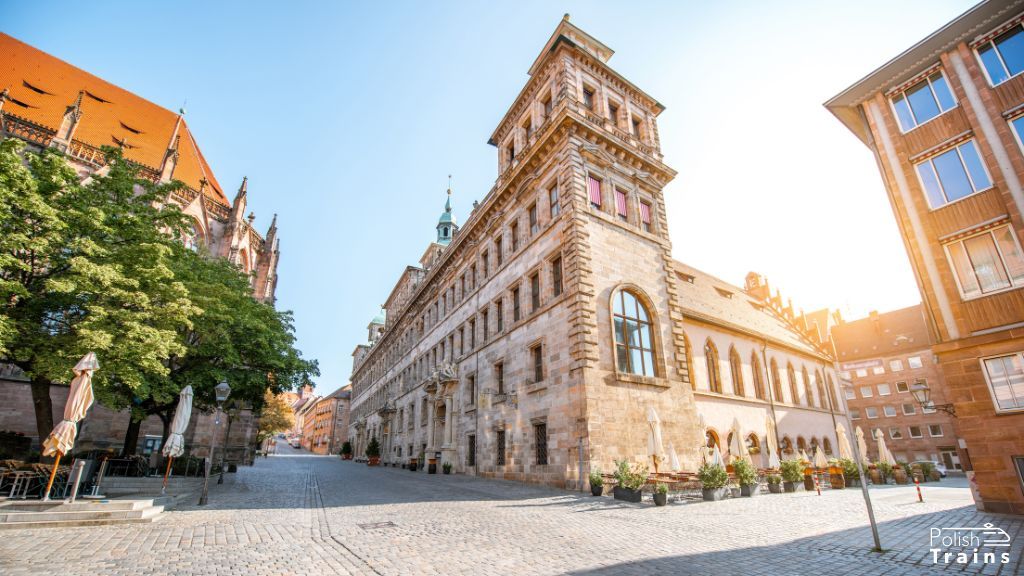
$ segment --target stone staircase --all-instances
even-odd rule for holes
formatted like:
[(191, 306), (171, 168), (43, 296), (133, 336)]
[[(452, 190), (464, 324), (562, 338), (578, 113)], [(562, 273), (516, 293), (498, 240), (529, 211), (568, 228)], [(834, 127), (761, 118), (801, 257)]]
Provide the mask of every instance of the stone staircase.
[(164, 509), (165, 498), (147, 498), (149, 499), (79, 500), (73, 503), (67, 503), (62, 500), (50, 501), (12, 501), (0, 502), (0, 530), (81, 526), (91, 526), (127, 523), (149, 523), (158, 520)]

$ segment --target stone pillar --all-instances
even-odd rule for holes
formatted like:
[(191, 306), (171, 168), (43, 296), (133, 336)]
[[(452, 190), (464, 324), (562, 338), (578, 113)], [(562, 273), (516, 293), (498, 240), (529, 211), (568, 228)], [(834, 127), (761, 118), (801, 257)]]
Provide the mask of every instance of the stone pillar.
[(427, 437), (426, 441), (428, 454), (434, 451), (435, 419), (435, 403), (432, 399), (428, 399), (428, 416)]
[(445, 409), (446, 407), (444, 426), (444, 447), (447, 448), (451, 447), (452, 443), (452, 424), (453, 416), (452, 412), (453, 408), (452, 396), (449, 395), (445, 397)]

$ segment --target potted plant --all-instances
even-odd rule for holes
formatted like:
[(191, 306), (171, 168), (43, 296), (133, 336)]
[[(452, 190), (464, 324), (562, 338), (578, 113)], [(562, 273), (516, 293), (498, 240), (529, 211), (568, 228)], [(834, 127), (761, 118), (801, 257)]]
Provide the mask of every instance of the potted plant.
[(370, 466), (378, 466), (380, 459), (380, 446), (378, 441), (375, 436), (368, 444), (366, 449), (367, 465)]
[(904, 463), (898, 463), (892, 467), (892, 476), (897, 484), (904, 485), (908, 483), (908, 466)]
[(842, 465), (838, 459), (831, 459), (829, 462), (828, 470), (831, 488), (836, 489), (844, 489), (846, 486), (845, 477)]
[(854, 460), (847, 458), (839, 459), (839, 464), (841, 468), (845, 483), (849, 486), (854, 487), (860, 487), (860, 474), (856, 463)]
[(616, 469), (615, 476), (617, 483), (613, 490), (613, 495), (615, 499), (637, 503), (641, 502), (642, 496), (642, 489), (648, 477), (648, 468), (644, 465), (638, 466), (634, 470), (625, 459), (621, 461), (616, 461)]
[(936, 476), (940, 477), (937, 473), (937, 471), (934, 464), (930, 462), (922, 462), (917, 465), (919, 467), (921, 476), (920, 481), (924, 482), (932, 480), (936, 478)]
[(591, 490), (593, 496), (601, 496), (603, 493), (603, 478), (599, 469), (593, 469), (589, 475), (589, 482)]
[(766, 479), (768, 484), (769, 492), (775, 494), (782, 493), (782, 488), (781, 484), (782, 480), (781, 476), (773, 474), (772, 475), (768, 475)]
[(653, 498), (654, 502), (656, 506), (665, 506), (667, 502), (667, 494), (668, 488), (667, 484), (659, 483), (656, 488)]
[(452, 468), (452, 464), (449, 462), (445, 462), (442, 464), (443, 474), (447, 475), (451, 473)]
[(884, 478), (881, 471), (876, 464), (870, 464), (868, 472), (871, 483), (876, 485), (884, 483)]
[(740, 495), (744, 497), (751, 497), (757, 495), (758, 491), (758, 484), (757, 473), (752, 464), (745, 459), (738, 459), (734, 464), (735, 474), (740, 487)]
[(343, 460), (351, 460), (353, 455), (353, 450), (351, 442), (345, 441), (342, 446), (340, 452)]
[(701, 466), (698, 472), (698, 478), (701, 482), (703, 499), (707, 501), (715, 501), (723, 499), (726, 494), (726, 489), (729, 479), (728, 474), (723, 466), (706, 463)]
[(788, 493), (797, 491), (797, 485), (803, 478), (803, 466), (799, 459), (784, 460), (780, 464), (780, 469), (783, 480), (783, 485), (784, 491)]
[(418, 468), (418, 458), (414, 457), (410, 457), (409, 460), (408, 466), (407, 468), (411, 471), (415, 472)]
[[(875, 464), (879, 476), (879, 480), (878, 484), (886, 484), (891, 476), (892, 478), (893, 466), (885, 462), (880, 461)], [(875, 484), (875, 479), (873, 474), (872, 481)]]

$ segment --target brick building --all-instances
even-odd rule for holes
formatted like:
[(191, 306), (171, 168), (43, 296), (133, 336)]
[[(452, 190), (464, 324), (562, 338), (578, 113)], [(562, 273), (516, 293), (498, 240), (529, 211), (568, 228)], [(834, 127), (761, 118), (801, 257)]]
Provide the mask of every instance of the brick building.
[[(764, 444), (767, 418), (774, 418), (790, 438), (834, 444), (838, 395), (825, 391), (837, 378), (820, 333), (754, 276), (745, 288), (734, 287), (672, 259), (662, 189), (676, 174), (663, 163), (656, 120), (664, 107), (607, 65), (613, 51), (564, 18), (530, 69), (528, 81), (490, 138), (498, 153), (498, 180), (460, 228), (454, 215), (451, 192), (436, 226), (436, 236), (416, 266), (407, 267), (384, 304), (385, 312), (368, 325), (368, 341), (353, 350), (351, 435), (358, 455), (374, 436), (381, 441), (384, 462), (428, 457), (451, 463), (457, 472), (565, 486), (573, 485), (593, 467), (611, 470), (614, 458), (652, 465), (647, 443), (653, 415), (658, 418), (665, 449), (676, 452), (686, 469), (697, 469), (698, 449), (710, 440), (727, 450), (729, 426), (736, 417), (758, 447)], [(705, 319), (684, 327), (684, 317), (702, 311)], [(752, 384), (737, 387), (733, 373)], [(699, 412), (709, 426), (701, 430)]]
[(962, 470), (955, 427), (956, 421), (947, 413), (919, 405), (912, 396), (911, 388), (922, 381), (932, 388), (932, 400), (939, 405), (948, 402), (946, 388), (940, 368), (931, 349), (932, 344), (922, 305), (881, 313), (873, 312), (866, 318), (841, 323), (832, 328), (842, 379), (851, 383), (844, 389), (852, 423), (864, 430), (870, 458), (877, 461), (876, 443), (869, 440), (879, 431), (883, 434), (889, 449), (898, 461), (934, 460), (944, 463), (949, 471)]
[[(0, 32), (0, 138), (17, 138), (25, 141), (30, 149), (54, 148), (60, 150), (83, 179), (104, 170), (101, 145), (120, 146), (125, 157), (140, 167), (142, 177), (157, 182), (181, 181), (184, 185), (167, 200), (175, 203), (193, 220), (192, 234), (184, 240), (193, 248), (205, 247), (213, 255), (229, 259), (252, 276), (253, 297), (272, 304), (274, 300), (279, 255), (276, 216), (265, 235), (253, 228), (254, 215), (248, 211), (247, 182), (245, 178), (230, 202), (188, 128), (183, 111), (174, 113)], [(6, 401), (0, 405), (0, 430), (20, 431), (38, 440), (29, 383), (18, 370), (7, 367), (0, 374), (0, 394)], [(129, 413), (112, 413), (96, 405), (84, 422), (76, 449), (120, 447), (129, 422)], [(198, 449), (210, 444), (213, 416), (195, 412), (185, 443)], [(143, 451), (158, 449), (164, 425), (156, 416), (143, 422), (139, 435), (139, 448)], [(51, 389), (55, 422), (60, 422), (68, 387), (54, 384)], [(232, 440), (239, 444), (247, 443), (256, 426), (245, 426), (246, 433), (232, 427)]]
[(955, 407), (959, 432), (979, 489), (979, 505), (990, 511), (1024, 513), (1024, 291), (1024, 254), (1019, 243), (1024, 224), (1024, 190), (1021, 183), (1024, 172), (1024, 75), (1020, 74), (1024, 57), (1024, 1), (982, 2), (828, 101), (825, 106), (874, 152), (921, 291), (928, 326), (945, 382), (945, 395)]
[(348, 433), (351, 393), (350, 386), (346, 385), (323, 397), (316, 400), (307, 410), (304, 421), (302, 445), (317, 454), (337, 454), (348, 437)]

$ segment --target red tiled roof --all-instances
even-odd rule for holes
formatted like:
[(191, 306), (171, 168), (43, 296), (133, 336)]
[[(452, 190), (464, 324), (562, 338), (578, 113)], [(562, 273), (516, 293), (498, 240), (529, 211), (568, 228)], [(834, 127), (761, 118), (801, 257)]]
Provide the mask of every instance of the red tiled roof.
[[(95, 147), (126, 142), (124, 149), (125, 158), (159, 172), (167, 150), (171, 145), (179, 115), (0, 32), (0, 91), (7, 88), (11, 99), (4, 105), (3, 112), (32, 122), (54, 131), (58, 129), (68, 106), (72, 105), (83, 91), (81, 107), (82, 115), (74, 134), (74, 139)], [(204, 176), (209, 184), (205, 190), (210, 198), (226, 206), (231, 205), (195, 142), (182, 117), (179, 130), (179, 158), (173, 176), (195, 190), (200, 190), (200, 182)]]

